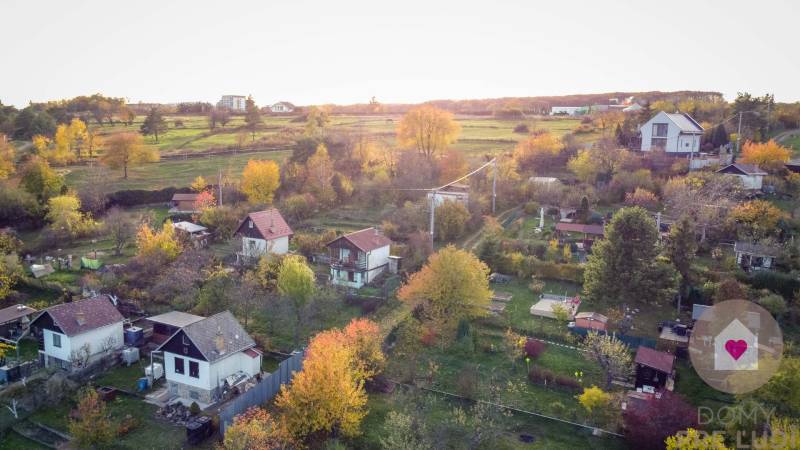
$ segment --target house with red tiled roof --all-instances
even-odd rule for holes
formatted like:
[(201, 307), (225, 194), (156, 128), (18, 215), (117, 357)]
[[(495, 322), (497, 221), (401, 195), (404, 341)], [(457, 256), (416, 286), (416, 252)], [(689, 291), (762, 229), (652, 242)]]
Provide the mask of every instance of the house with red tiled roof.
[(69, 370), (82, 367), (124, 346), (123, 329), (124, 318), (107, 294), (94, 297), (53, 306), (46, 309), (31, 322), (31, 327), (40, 339), (40, 356), (48, 368), (54, 367)]
[(359, 288), (372, 281), (389, 268), (390, 260), (390, 250), (391, 240), (385, 236), (376, 228), (373, 227), (343, 235), (327, 244), (330, 256), (330, 274), (332, 283), (353, 288)]
[(294, 232), (276, 208), (249, 213), (247, 217), (242, 221), (235, 232), (235, 236), (242, 237), (242, 252), (237, 254), (237, 259), (247, 261), (254, 261), (266, 254), (284, 254), (288, 252), (290, 238)]

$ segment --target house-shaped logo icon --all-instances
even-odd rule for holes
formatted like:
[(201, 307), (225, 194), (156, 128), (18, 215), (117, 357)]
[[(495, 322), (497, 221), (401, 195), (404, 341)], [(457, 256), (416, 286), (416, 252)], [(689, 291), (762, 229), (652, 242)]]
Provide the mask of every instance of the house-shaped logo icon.
[(745, 326), (738, 319), (734, 319), (718, 334), (714, 338), (714, 370), (737, 371), (751, 370), (752, 371), (758, 370), (758, 336)]

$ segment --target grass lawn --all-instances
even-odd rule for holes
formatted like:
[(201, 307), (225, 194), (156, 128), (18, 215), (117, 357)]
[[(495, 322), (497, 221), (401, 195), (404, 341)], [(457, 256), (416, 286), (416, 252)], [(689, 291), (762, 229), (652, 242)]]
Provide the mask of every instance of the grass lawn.
[(800, 154), (800, 134), (795, 136), (787, 139), (783, 141), (782, 145), (793, 149), (796, 155)]
[(102, 374), (91, 383), (96, 386), (109, 386), (132, 392), (136, 392), (138, 379), (145, 376), (145, 367), (149, 365), (149, 359), (142, 359), (128, 367), (124, 366), (118, 366)]
[(38, 443), (28, 439), (11, 430), (9, 430), (0, 440), (0, 450), (38, 450), (40, 449), (45, 450), (49, 448)]

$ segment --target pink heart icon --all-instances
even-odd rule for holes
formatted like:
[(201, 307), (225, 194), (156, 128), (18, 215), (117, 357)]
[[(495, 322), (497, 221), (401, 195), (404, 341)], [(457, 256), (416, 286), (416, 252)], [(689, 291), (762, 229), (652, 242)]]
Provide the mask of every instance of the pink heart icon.
[(744, 340), (734, 340), (730, 339), (725, 344), (725, 348), (728, 353), (732, 356), (734, 360), (738, 360), (747, 349), (749, 344)]

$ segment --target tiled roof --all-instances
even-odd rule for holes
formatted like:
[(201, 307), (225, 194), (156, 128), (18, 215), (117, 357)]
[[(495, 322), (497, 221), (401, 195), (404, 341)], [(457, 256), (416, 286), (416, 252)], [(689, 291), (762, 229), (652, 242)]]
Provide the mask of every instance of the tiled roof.
[(123, 316), (112, 303), (108, 295), (101, 295), (92, 298), (56, 305), (46, 309), (44, 313), (49, 314), (57, 326), (68, 336), (75, 336), (92, 330), (123, 321)]
[(236, 319), (228, 310), (185, 326), (182, 330), (206, 358), (209, 364), (235, 353), (255, 346), (255, 342)]
[(197, 193), (175, 193), (172, 198), (172, 201), (195, 201), (197, 198), (199, 194)]
[(640, 346), (637, 351), (635, 359), (635, 363), (650, 367), (664, 373), (671, 373), (674, 365), (675, 357), (674, 355), (668, 353), (657, 351), (648, 347)]
[(340, 239), (346, 239), (362, 251), (366, 252), (386, 246), (391, 245), (392, 241), (387, 237), (382, 235), (376, 228), (372, 227), (366, 229), (346, 234), (331, 242), (332, 243)]
[(767, 175), (758, 165), (741, 163), (737, 162), (729, 165), (722, 168), (717, 171), (719, 173), (727, 173), (738, 172), (744, 175)]
[(293, 235), (293, 231), (276, 208), (272, 208), (264, 211), (250, 213), (240, 225), (237, 229), (237, 233), (242, 227), (247, 226), (248, 221), (252, 220), (256, 228), (265, 240), (270, 240)]
[(0, 310), (0, 324), (10, 322), (31, 314), (36, 312), (37, 310), (33, 308), (23, 305), (14, 305)]

